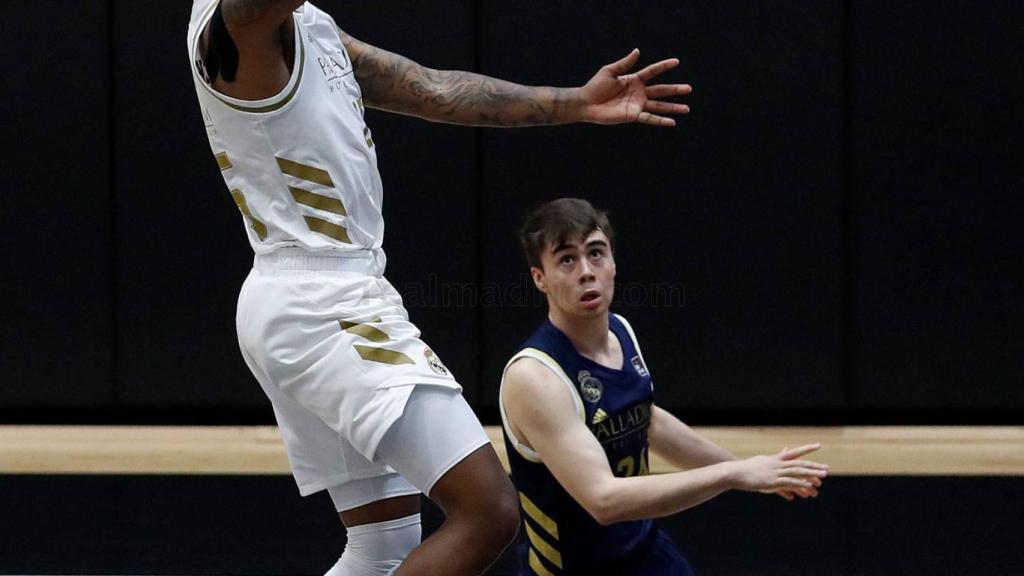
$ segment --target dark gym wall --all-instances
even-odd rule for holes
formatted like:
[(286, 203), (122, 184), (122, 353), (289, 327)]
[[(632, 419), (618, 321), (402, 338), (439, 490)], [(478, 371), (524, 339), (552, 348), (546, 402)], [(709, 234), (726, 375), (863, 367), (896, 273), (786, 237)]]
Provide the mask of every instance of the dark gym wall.
[(1024, 123), (1023, 3), (1010, 0), (987, 2), (982, 7), (962, 2), (896, 3), (872, 0), (851, 3), (850, 116), (850, 257), (849, 281), (851, 345), (850, 401), (860, 409), (976, 410), (991, 409), (1020, 412), (1024, 402), (1024, 342), (1017, 330), (1024, 326), (1021, 223), (1024, 216), (1024, 160), (1020, 136)]
[[(0, 10), (0, 31), (3, 53), (0, 64), (4, 86), (2, 122), (4, 139), (0, 193), (0, 225), (3, 231), (4, 276), (0, 290), (4, 333), (0, 353), (0, 408), (13, 411), (35, 406), (90, 408), (105, 405), (113, 401), (111, 263), (112, 245), (112, 190), (108, 96), (110, 92), (109, 12), (105, 4), (44, 1), (29, 3), (5, 2)], [(63, 18), (39, 17), (62, 12)]]
[[(438, 68), (471, 69), (529, 84), (581, 84), (599, 67), (641, 47), (643, 63), (678, 55), (683, 64), (665, 80), (694, 83), (693, 114), (674, 128), (572, 126), (515, 130), (474, 130), (369, 112), (386, 191), (388, 274), (429, 343), (462, 380), (468, 397), (484, 418), (493, 418), (502, 363), (545, 313), (529, 282), (515, 233), (529, 207), (556, 196), (579, 195), (610, 211), (619, 236), (617, 310), (633, 322), (656, 380), (660, 402), (702, 422), (852, 422), (882, 419), (952, 423), (999, 418), (1021, 422), (1024, 410), (1024, 349), (1012, 331), (1024, 321), (1019, 274), (1024, 245), (1014, 226), (1024, 214), (1021, 197), (1022, 39), (1011, 23), (1024, 20), (1024, 7), (1009, 1), (986, 4), (985, 13), (953, 0), (923, 5), (804, 0), (770, 7), (754, 2), (565, 3), (549, 2), (321, 2), (353, 36)], [(266, 401), (240, 359), (234, 333), (234, 299), (252, 260), (238, 213), (224, 188), (203, 132), (184, 50), (189, 3), (112, 0), (98, 5), (34, 4), (67, 17), (45, 20), (61, 33), (61, 43), (41, 43), (24, 6), (2, 8), (8, 104), (2, 209), (9, 277), (4, 281), (1, 416), (4, 421), (263, 421), (271, 416)]]

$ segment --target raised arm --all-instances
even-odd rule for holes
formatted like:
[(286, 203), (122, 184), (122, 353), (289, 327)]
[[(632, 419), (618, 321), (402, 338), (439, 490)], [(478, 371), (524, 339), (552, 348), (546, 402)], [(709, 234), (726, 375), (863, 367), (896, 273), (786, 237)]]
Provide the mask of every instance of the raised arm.
[(670, 515), (702, 503), (729, 489), (765, 490), (783, 487), (810, 488), (812, 483), (806, 477), (825, 477), (826, 466), (798, 459), (817, 448), (813, 445), (770, 456), (758, 456), (746, 460), (728, 461), (695, 469), (667, 474), (622, 478), (614, 477), (605, 453), (591, 432), (578, 417), (568, 390), (551, 371), (537, 361), (527, 358), (515, 362), (508, 370), (502, 392), (502, 401), (511, 424), (516, 432), (541, 458), (560, 484), (601, 524)]
[(648, 86), (646, 82), (679, 64), (678, 60), (672, 59), (653, 64), (634, 74), (627, 73), (638, 61), (639, 51), (635, 50), (626, 58), (604, 67), (583, 87), (561, 88), (526, 86), (469, 72), (435, 70), (421, 65), (409, 59), (362, 42), (342, 32), (342, 39), (352, 59), (356, 77), (363, 91), (364, 100), (368, 106), (438, 122), (482, 126), (508, 127), (589, 122), (607, 124), (637, 122), (670, 127), (676, 122), (662, 114), (686, 114), (690, 109), (682, 104), (657, 100), (662, 98), (688, 94), (692, 88), (685, 84)]

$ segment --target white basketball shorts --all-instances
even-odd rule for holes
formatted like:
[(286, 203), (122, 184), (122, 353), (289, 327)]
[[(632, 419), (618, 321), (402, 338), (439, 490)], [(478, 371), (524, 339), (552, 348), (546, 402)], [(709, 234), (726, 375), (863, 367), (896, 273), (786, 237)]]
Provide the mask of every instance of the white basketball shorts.
[[(288, 248), (256, 257), (253, 268), (240, 291), (236, 321), (241, 354), (271, 401), (300, 493), (306, 495), (347, 482), (392, 474), (396, 471), (384, 461), (374, 461), (379, 443), (402, 413), (415, 386), (437, 386), (458, 393), (462, 389), (440, 359), (419, 339), (420, 331), (410, 322), (397, 290), (379, 274), (383, 271), (382, 257), (368, 251), (351, 256), (314, 255)], [(487, 437), (474, 417), (475, 426), (451, 450), (464, 451), (467, 439), (478, 444)]]

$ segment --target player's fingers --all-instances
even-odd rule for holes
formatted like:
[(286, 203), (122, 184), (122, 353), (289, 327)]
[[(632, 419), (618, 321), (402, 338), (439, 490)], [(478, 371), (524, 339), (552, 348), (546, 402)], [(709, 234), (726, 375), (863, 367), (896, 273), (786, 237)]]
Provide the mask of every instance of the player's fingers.
[(603, 68), (617, 76), (625, 74), (635, 65), (639, 58), (640, 50), (636, 48), (625, 57), (613, 63), (607, 65)]
[(786, 465), (791, 467), (796, 466), (808, 468), (812, 468), (822, 470), (828, 470), (829, 466), (826, 464), (813, 461), (803, 460), (786, 460), (785, 463)]
[(663, 98), (690, 94), (693, 90), (691, 85), (685, 84), (658, 84), (660, 85), (648, 86), (646, 89), (647, 98)]
[(656, 100), (648, 100), (644, 107), (645, 111), (664, 114), (684, 114), (689, 113), (690, 109), (688, 105), (669, 102), (665, 102)]
[(671, 58), (650, 65), (644, 68), (637, 73), (637, 77), (645, 83), (651, 79), (679, 65), (679, 60), (675, 58)]
[(780, 477), (775, 480), (774, 485), (779, 488), (787, 489), (812, 488), (810, 482), (799, 478), (791, 477)]
[(645, 111), (640, 113), (637, 118), (637, 122), (656, 126), (669, 127), (675, 126), (675, 120), (665, 117), (657, 115)]
[(820, 443), (813, 443), (791, 449), (784, 449), (779, 455), (785, 460), (791, 460), (799, 458), (804, 455), (817, 450), (821, 447)]
[(792, 492), (784, 490), (783, 490), (776, 492), (777, 494), (788, 501), (792, 501), (796, 498)]
[(779, 474), (792, 477), (810, 478), (813, 477), (820, 478), (826, 478), (828, 473), (826, 470), (822, 470), (800, 467), (788, 467), (781, 470)]
[(817, 497), (818, 493), (817, 489), (813, 487), (805, 489), (800, 489), (796, 491), (799, 496), (803, 498), (813, 498)]

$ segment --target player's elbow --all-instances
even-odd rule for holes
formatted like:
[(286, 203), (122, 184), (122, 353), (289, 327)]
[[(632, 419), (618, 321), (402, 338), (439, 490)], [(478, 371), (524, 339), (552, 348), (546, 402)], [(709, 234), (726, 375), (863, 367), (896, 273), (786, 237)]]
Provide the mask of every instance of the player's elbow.
[(604, 527), (626, 520), (620, 497), (617, 492), (614, 480), (610, 480), (592, 488), (585, 496), (580, 503), (596, 522)]

